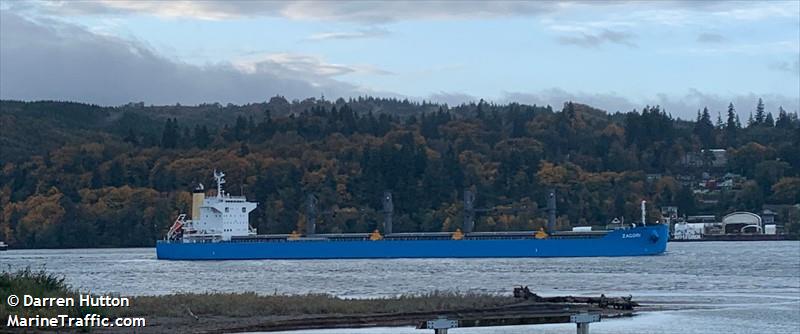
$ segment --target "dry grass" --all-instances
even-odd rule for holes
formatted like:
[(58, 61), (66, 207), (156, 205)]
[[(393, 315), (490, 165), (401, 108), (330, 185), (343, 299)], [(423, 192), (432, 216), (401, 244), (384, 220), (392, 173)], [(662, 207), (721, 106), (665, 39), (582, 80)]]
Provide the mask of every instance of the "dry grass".
[[(0, 272), (0, 309), (0, 319), (6, 321), (9, 314), (15, 314), (21, 317), (52, 317), (58, 315), (82, 316), (86, 314), (104, 314), (106, 309), (78, 306), (78, 293), (65, 283), (64, 277), (48, 273), (43, 270), (35, 271), (28, 268), (14, 272)], [(72, 307), (23, 307), (23, 295), (30, 295), (37, 298), (48, 297), (73, 297), (76, 305)], [(15, 307), (9, 307), (6, 301), (11, 293), (19, 297), (19, 305)]]
[(136, 297), (131, 300), (131, 307), (114, 309), (114, 315), (175, 316), (186, 316), (188, 307), (198, 317), (212, 316), (233, 317), (325, 315), (350, 315), (388, 313), (418, 312), (493, 307), (504, 305), (513, 302), (512, 298), (496, 295), (440, 292), (421, 295), (412, 295), (389, 298), (361, 299), (346, 299), (324, 294), (292, 295), (258, 295), (254, 293), (230, 294), (184, 294), (148, 297)]
[(130, 297), (130, 307), (114, 308), (66, 307), (19, 307), (9, 308), (4, 302), (11, 293), (21, 297), (26, 294), (38, 297), (74, 297), (77, 305), (79, 292), (67, 285), (62, 277), (42, 271), (33, 272), (29, 268), (21, 271), (0, 273), (0, 318), (5, 319), (10, 312), (26, 317), (33, 316), (50, 317), (60, 314), (76, 316), (92, 313), (110, 316), (133, 316), (186, 318), (190, 313), (202, 318), (216, 317), (229, 318), (270, 317), (292, 317), (338, 315), (358, 315), (420, 312), (497, 307), (515, 302), (511, 297), (495, 295), (470, 293), (434, 292), (429, 294), (367, 299), (347, 299), (325, 294), (287, 295), (260, 295), (253, 293), (229, 294), (178, 294), (174, 295)]

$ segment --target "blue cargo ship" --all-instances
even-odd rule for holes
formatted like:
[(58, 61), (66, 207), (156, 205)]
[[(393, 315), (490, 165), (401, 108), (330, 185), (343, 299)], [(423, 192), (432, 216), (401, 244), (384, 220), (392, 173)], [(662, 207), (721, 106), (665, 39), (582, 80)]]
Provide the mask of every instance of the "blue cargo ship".
[[(258, 205), (241, 197), (230, 196), (223, 191), (224, 174), (215, 172), (217, 187), (217, 196), (206, 198), (202, 186), (193, 193), (192, 220), (187, 220), (185, 214), (181, 214), (170, 229), (165, 240), (157, 241), (156, 250), (158, 259), (178, 260), (304, 259), (425, 258), (551, 257), (637, 256), (662, 254), (665, 250), (669, 236), (667, 226), (659, 224), (644, 226), (644, 214), (642, 225), (608, 231), (574, 231), (552, 232), (555, 213), (555, 198), (552, 192), (548, 201), (550, 212), (548, 227), (549, 233), (543, 231), (493, 232), (471, 232), (471, 226), (465, 225), (466, 231), (423, 233), (391, 233), (391, 214), (386, 217), (383, 234), (376, 230), (371, 233), (315, 234), (313, 220), (309, 225), (305, 234), (259, 235), (249, 225), (248, 214)], [(384, 198), (385, 212), (391, 212), (391, 194)], [(465, 202), (471, 203), (469, 196), (465, 196)]]

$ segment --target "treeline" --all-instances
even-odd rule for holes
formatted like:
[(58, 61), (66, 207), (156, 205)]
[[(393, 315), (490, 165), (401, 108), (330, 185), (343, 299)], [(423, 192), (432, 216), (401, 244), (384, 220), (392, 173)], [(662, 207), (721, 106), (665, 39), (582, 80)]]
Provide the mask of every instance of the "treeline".
[[(266, 103), (241, 106), (219, 105), (146, 107), (142, 104), (103, 107), (63, 102), (0, 101), (0, 143), (2, 147), (0, 182), (0, 238), (15, 247), (95, 247), (151, 245), (164, 234), (177, 213), (190, 211), (190, 191), (197, 183), (212, 184), (212, 170), (224, 170), (228, 175), (227, 191), (260, 202), (250, 221), (262, 233), (284, 233), (302, 229), (306, 219), (303, 205), (308, 194), (316, 194), (325, 213), (318, 217), (319, 232), (365, 232), (379, 227), (382, 192), (391, 190), (395, 199), (395, 231), (452, 231), (461, 226), (463, 190), (476, 191), (478, 208), (527, 208), (520, 211), (499, 210), (477, 216), (476, 229), (487, 231), (537, 229), (545, 223), (545, 195), (548, 188), (558, 189), (559, 225), (604, 225), (615, 217), (638, 218), (638, 204), (643, 198), (651, 203), (649, 216), (656, 221), (659, 206), (678, 205), (682, 214), (723, 214), (736, 210), (760, 211), (762, 204), (800, 204), (800, 122), (795, 114), (779, 110), (776, 117), (766, 112), (759, 101), (751, 121), (741, 125), (731, 104), (725, 122), (719, 115), (715, 125), (707, 108), (699, 112), (696, 121), (678, 120), (656, 106), (614, 115), (569, 101), (560, 111), (536, 105), (475, 103), (456, 106), (372, 98), (331, 101), (313, 99), (291, 102), (276, 97)], [(740, 188), (724, 193), (716, 203), (701, 202), (685, 178), (698, 178), (703, 172), (740, 174), (747, 179)], [(714, 167), (712, 160), (700, 167), (686, 167), (685, 156), (713, 148), (727, 148), (729, 161), (724, 168)], [(799, 233), (798, 217), (784, 217), (791, 233)]]

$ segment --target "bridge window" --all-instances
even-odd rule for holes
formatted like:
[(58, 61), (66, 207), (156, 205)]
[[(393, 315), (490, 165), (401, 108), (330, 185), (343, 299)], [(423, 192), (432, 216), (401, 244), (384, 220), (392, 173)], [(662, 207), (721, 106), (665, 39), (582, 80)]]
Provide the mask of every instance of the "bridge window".
[(225, 207), (225, 212), (228, 213), (229, 212), (229, 208), (227, 207)]
[(246, 208), (244, 207), (242, 207), (242, 213), (245, 213), (246, 212)]

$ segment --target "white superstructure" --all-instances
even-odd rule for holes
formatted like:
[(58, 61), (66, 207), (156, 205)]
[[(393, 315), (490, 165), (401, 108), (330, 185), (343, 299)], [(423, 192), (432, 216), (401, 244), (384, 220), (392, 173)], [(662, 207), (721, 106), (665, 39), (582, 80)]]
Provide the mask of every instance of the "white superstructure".
[(257, 233), (249, 224), (249, 213), (257, 207), (257, 202), (248, 202), (244, 196), (232, 196), (224, 192), (223, 187), (225, 173), (215, 171), (214, 175), (217, 185), (217, 191), (216, 196), (206, 198), (201, 185), (193, 196), (193, 215), (198, 215), (190, 220), (185, 220), (186, 214), (180, 215), (168, 233), (168, 239), (186, 242), (218, 241), (229, 240), (233, 237), (253, 236)]
[(702, 239), (705, 231), (705, 223), (695, 223), (679, 222), (674, 224), (673, 231), (673, 235), (674, 239), (681, 240), (698, 240)]

